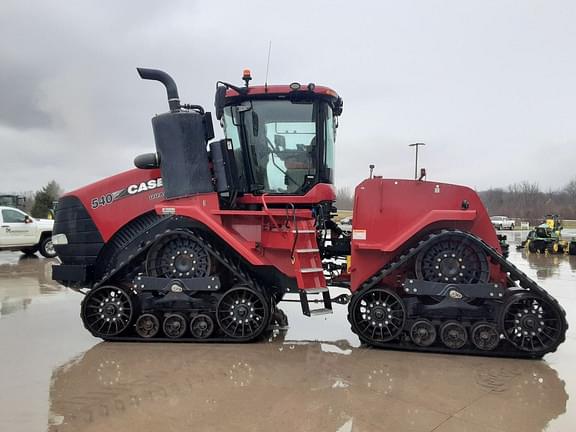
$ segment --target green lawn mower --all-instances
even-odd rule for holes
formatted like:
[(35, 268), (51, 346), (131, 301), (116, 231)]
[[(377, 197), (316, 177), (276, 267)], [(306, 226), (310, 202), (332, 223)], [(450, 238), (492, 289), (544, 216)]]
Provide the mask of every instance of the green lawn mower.
[(525, 248), (531, 253), (536, 253), (565, 254), (576, 255), (576, 239), (567, 240), (563, 239), (561, 233), (563, 228), (562, 223), (558, 215), (547, 215), (543, 223), (537, 226), (530, 231), (526, 239), (518, 248)]

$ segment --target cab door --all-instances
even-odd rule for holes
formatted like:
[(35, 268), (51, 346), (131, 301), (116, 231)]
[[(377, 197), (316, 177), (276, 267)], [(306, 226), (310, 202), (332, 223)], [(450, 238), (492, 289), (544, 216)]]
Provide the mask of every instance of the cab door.
[(2, 209), (1, 211), (2, 219), (0, 227), (0, 241), (3, 247), (22, 246), (26, 246), (36, 244), (37, 232), (36, 223), (26, 214), (16, 209)]

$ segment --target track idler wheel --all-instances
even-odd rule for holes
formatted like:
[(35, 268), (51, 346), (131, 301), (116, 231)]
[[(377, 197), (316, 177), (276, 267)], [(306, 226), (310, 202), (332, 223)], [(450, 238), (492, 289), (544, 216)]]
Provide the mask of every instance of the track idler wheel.
[(490, 276), (487, 256), (481, 248), (468, 239), (455, 234), (443, 236), (426, 247), (416, 258), (415, 271), (418, 279), (435, 282), (463, 284), (482, 283), (488, 282)]
[(85, 326), (94, 336), (104, 338), (118, 335), (127, 329), (132, 320), (133, 314), (133, 305), (130, 296), (124, 289), (113, 286), (102, 286), (98, 288), (90, 291), (85, 297), (82, 303), (81, 312), (81, 317)]
[(196, 338), (200, 339), (204, 339), (210, 337), (214, 330), (214, 323), (211, 317), (207, 315), (203, 314), (199, 314), (192, 319), (190, 324), (190, 328), (192, 335)]
[(400, 335), (404, 327), (406, 318), (406, 311), (405, 306), (401, 298), (391, 290), (380, 288), (375, 288), (364, 292), (351, 301), (349, 312), (349, 316), (353, 331), (359, 336), (361, 340), (367, 343), (376, 345), (394, 340)]
[(504, 305), (501, 321), (501, 325), (505, 336), (518, 349), (540, 355), (553, 350), (563, 341), (565, 330), (565, 321), (561, 315), (559, 307), (549, 301), (531, 293), (524, 292), (512, 295)]
[(467, 343), (468, 337), (465, 327), (461, 324), (455, 321), (448, 321), (441, 326), (440, 331), (440, 335), (441, 339), (445, 346), (451, 349), (457, 350), (463, 347)]
[(146, 313), (140, 316), (137, 320), (135, 326), (136, 333), (140, 336), (144, 338), (151, 338), (156, 336), (160, 328), (160, 324), (159, 320), (155, 315)]
[(410, 331), (410, 335), (413, 342), (417, 345), (421, 347), (426, 347), (430, 346), (435, 342), (437, 334), (435, 327), (430, 321), (423, 319), (415, 322), (412, 326)]
[(179, 314), (168, 314), (165, 318), (163, 324), (163, 329), (164, 333), (167, 337), (175, 339), (183, 336), (186, 331), (187, 326), (185, 317)]
[(255, 290), (245, 287), (237, 287), (226, 292), (220, 300), (217, 307), (217, 321), (222, 331), (227, 335), (237, 340), (249, 340), (258, 337), (269, 325), (271, 313), (269, 303), (263, 295)]
[(490, 351), (495, 349), (498, 345), (500, 341), (500, 333), (495, 325), (489, 323), (483, 322), (478, 322), (472, 326), (471, 333), (471, 340), (475, 347), (483, 351)]

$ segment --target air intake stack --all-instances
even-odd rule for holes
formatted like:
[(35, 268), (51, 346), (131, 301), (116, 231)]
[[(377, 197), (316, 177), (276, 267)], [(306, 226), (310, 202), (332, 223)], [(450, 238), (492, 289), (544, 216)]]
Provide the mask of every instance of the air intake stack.
[(137, 68), (141, 79), (154, 80), (161, 82), (166, 88), (169, 107), (169, 112), (155, 116), (152, 120), (157, 155), (142, 155), (136, 158), (135, 165), (139, 168), (155, 168), (160, 167), (166, 199), (172, 199), (181, 198), (201, 193), (214, 192), (212, 177), (209, 167), (209, 159), (207, 149), (207, 143), (214, 135), (210, 113), (205, 113), (203, 107), (196, 105), (181, 105), (176, 84), (172, 78), (165, 72), (153, 69)]

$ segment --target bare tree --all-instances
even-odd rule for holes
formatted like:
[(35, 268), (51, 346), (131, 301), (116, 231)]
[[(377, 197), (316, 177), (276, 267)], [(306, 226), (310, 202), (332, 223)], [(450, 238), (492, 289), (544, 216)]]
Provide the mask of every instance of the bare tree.
[(336, 194), (336, 207), (340, 210), (352, 210), (354, 203), (354, 196), (349, 187), (345, 186), (346, 187), (338, 187)]
[(568, 196), (568, 197), (574, 201), (576, 201), (576, 177), (575, 177), (564, 187), (563, 192), (565, 192)]
[(546, 192), (541, 191), (537, 184), (526, 181), (510, 185), (507, 190), (497, 188), (480, 192), (480, 196), (491, 215), (505, 215), (530, 221), (532, 223), (538, 223), (546, 214), (557, 214), (566, 219), (572, 219), (576, 218), (576, 178), (566, 185), (562, 190), (558, 191), (550, 190)]

